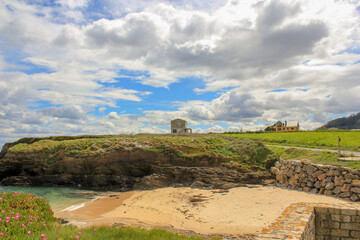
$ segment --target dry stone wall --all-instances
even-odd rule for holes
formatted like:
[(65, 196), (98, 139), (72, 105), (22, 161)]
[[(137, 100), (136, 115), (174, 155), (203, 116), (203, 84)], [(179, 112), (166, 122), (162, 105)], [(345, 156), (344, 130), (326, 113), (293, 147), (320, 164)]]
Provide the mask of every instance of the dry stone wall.
[(314, 164), (307, 160), (280, 160), (271, 169), (271, 173), (275, 175), (278, 186), (283, 186), (291, 189), (332, 196), (336, 196), (353, 201), (360, 201), (360, 170), (337, 166)]

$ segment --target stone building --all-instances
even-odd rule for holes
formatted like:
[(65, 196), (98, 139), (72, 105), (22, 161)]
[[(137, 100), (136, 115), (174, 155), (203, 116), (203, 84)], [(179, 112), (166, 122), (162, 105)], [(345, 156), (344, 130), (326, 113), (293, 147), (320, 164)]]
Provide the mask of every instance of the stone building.
[(171, 121), (171, 133), (192, 133), (192, 129), (187, 127), (187, 121), (182, 119), (181, 119), (178, 118)]

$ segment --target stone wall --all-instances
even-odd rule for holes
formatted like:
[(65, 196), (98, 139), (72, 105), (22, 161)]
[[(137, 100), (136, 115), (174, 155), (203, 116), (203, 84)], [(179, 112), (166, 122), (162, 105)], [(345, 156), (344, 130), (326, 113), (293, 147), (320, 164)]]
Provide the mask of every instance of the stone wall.
[(255, 240), (285, 239), (300, 240), (315, 240), (316, 229), (315, 228), (315, 219), (314, 208), (313, 204), (301, 203), (302, 202), (293, 204), (286, 208), (282, 214), (270, 225), (262, 230), (262, 233), (255, 238)]
[(315, 207), (316, 223), (316, 240), (335, 239), (360, 239), (360, 210), (352, 209), (331, 208)]
[(280, 160), (271, 169), (271, 173), (275, 175), (278, 186), (283, 186), (291, 189), (314, 193), (323, 194), (331, 196), (334, 195), (344, 199), (347, 199), (353, 201), (360, 201), (360, 170), (337, 166), (314, 164), (307, 160)]
[(286, 208), (282, 214), (269, 226), (263, 229), (261, 234), (254, 239), (259, 240), (271, 240), (289, 239), (296, 240), (353, 240), (360, 239), (360, 205), (357, 203), (335, 204), (313, 203), (303, 203), (295, 203)]

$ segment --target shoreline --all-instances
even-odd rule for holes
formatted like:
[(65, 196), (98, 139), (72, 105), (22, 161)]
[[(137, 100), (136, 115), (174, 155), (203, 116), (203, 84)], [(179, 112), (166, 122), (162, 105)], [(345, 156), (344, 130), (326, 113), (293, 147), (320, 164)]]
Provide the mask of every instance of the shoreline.
[(186, 188), (164, 188), (152, 190), (111, 193), (90, 202), (86, 202), (83, 206), (73, 210), (63, 210), (55, 213), (56, 217), (67, 218), (73, 224), (82, 227), (101, 225), (134, 226), (139, 226), (147, 228), (162, 228), (177, 232), (211, 236), (220, 235), (230, 235), (234, 236), (255, 235), (259, 234), (261, 230), (271, 224), (290, 204), (298, 202), (321, 203), (348, 203), (347, 201), (322, 195), (318, 195), (274, 187), (264, 186), (237, 187), (227, 190), (206, 190)]

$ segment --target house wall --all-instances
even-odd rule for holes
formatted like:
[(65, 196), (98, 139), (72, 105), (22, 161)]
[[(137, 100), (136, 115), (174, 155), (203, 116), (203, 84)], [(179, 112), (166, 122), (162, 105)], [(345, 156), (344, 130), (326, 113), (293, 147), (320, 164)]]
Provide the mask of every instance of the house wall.
[(174, 130), (176, 130), (176, 133), (186, 133), (185, 128), (187, 128), (187, 122), (184, 120), (180, 119), (176, 119), (171, 121), (171, 133), (174, 133)]
[(284, 132), (293, 131), (298, 131), (299, 129), (299, 127), (297, 126), (288, 126), (287, 123), (277, 122), (275, 128), (276, 128), (276, 132), (282, 132), (286, 131)]

